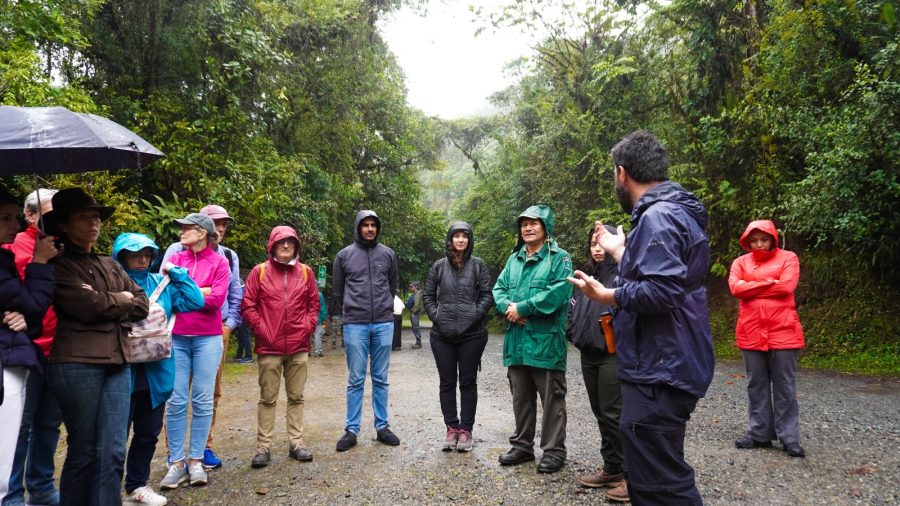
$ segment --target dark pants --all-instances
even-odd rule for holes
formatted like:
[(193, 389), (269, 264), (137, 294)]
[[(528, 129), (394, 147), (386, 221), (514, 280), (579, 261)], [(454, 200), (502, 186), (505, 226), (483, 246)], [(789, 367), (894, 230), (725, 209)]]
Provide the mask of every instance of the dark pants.
[(622, 439), (619, 426), (619, 421), (622, 408), (622, 395), (617, 373), (616, 355), (606, 353), (590, 354), (581, 352), (581, 359), (582, 372), (588, 397), (592, 411), (598, 423), (601, 435), (601, 455), (603, 459), (603, 470), (609, 474), (617, 474), (623, 472), (622, 455)]
[(252, 358), (252, 350), (251, 333), (249, 327), (243, 323), (234, 330), (237, 338), (237, 349), (235, 359), (248, 358)]
[(620, 421), (620, 429), (622, 435), (627, 485), (631, 503), (637, 506), (650, 505), (702, 505), (702, 499), (695, 485), (693, 468), (684, 460), (684, 441), (686, 424), (697, 403), (697, 398), (683, 391), (664, 384), (638, 384), (621, 381), (623, 405)]
[(125, 489), (127, 493), (146, 485), (149, 479), (151, 463), (158, 441), (162, 427), (166, 404), (164, 402), (155, 408), (152, 407), (149, 389), (131, 394), (129, 418), (129, 425), (133, 433), (127, 456), (126, 466)]
[(783, 444), (792, 443), (800, 443), (799, 408), (796, 393), (796, 366), (799, 349), (762, 351), (742, 350), (748, 378), (748, 414), (747, 435), (758, 441), (769, 441), (778, 438)]
[[(461, 342), (451, 342), (432, 337), (430, 341), (432, 351), (435, 359), (440, 381), (439, 396), (444, 422), (448, 427), (465, 429), (469, 431), (473, 429), (477, 405), (477, 374), (483, 352), (488, 340), (488, 336), (472, 339)], [(460, 398), (460, 408), (458, 417), (456, 399), (457, 379), (459, 384)]]
[(67, 432), (68, 448), (60, 479), (60, 493), (61, 505), (83, 506), (88, 505), (108, 506), (121, 504), (121, 484), (124, 466), (131, 384), (131, 373), (128, 365), (100, 365), (76, 363), (51, 363), (48, 367), (48, 381), (59, 402)]
[(400, 348), (401, 346), (402, 315), (394, 315), (393, 338), (392, 349)]
[(24, 410), (10, 477), (9, 489), (2, 503), (7, 504), (13, 501), (24, 502), (24, 492), (26, 488), (31, 498), (42, 499), (51, 497), (57, 493), (54, 482), (54, 457), (60, 435), (60, 426), (62, 422), (62, 414), (57, 401), (47, 382), (45, 375), (33, 370), (28, 375)]
[(564, 460), (567, 454), (565, 445), (566, 427), (567, 420), (565, 398), (567, 392), (565, 371), (550, 370), (526, 366), (509, 366), (508, 371), (508, 379), (510, 384), (516, 428), (515, 434), (508, 439), (512, 447), (533, 453), (537, 407), (537, 395), (541, 399), (543, 410), (541, 430), (541, 447), (545, 454), (551, 455)]

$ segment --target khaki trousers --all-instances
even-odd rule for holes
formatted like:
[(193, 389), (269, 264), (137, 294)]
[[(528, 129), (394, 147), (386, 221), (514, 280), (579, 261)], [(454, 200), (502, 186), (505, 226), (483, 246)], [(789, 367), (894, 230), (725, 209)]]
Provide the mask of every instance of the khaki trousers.
[(302, 436), (304, 412), (304, 392), (308, 371), (308, 352), (301, 352), (290, 355), (258, 355), (260, 398), (258, 405), (258, 425), (257, 446), (271, 449), (274, 433), (276, 406), (282, 374), (284, 378), (287, 399), (286, 416), (287, 433), (291, 445), (303, 446)]
[(215, 427), (218, 403), (221, 396), (221, 381), (230, 338), (232, 331), (231, 329), (223, 324), (222, 328), (223, 346), (222, 358), (218, 369), (215, 381), (215, 386), (213, 400), (213, 411), (210, 428), (206, 445), (207, 448), (212, 448), (213, 442), (213, 431)]

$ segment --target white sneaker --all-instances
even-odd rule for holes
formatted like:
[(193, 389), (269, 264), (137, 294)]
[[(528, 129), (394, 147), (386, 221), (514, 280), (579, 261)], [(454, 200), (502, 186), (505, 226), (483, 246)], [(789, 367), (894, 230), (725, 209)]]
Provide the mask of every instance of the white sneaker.
[(196, 462), (189, 465), (188, 469), (188, 473), (190, 481), (190, 485), (195, 486), (199, 486), (206, 485), (208, 481), (208, 477), (207, 473), (203, 467), (201, 462)]
[(187, 468), (184, 466), (179, 466), (178, 463), (169, 465), (166, 476), (160, 481), (160, 489), (177, 489), (181, 483), (185, 482), (188, 478)]
[(123, 504), (129, 506), (138, 505), (163, 506), (167, 504), (167, 498), (157, 493), (149, 486), (143, 486), (134, 490), (123, 499)]

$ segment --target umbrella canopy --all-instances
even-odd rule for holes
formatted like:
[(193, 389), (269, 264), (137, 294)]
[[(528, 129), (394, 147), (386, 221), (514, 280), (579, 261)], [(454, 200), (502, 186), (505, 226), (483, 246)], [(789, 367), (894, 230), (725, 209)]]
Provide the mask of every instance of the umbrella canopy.
[(75, 113), (63, 107), (28, 107), (0, 106), (0, 175), (66, 173), (144, 167), (165, 154), (128, 129), (108, 119), (93, 114)]

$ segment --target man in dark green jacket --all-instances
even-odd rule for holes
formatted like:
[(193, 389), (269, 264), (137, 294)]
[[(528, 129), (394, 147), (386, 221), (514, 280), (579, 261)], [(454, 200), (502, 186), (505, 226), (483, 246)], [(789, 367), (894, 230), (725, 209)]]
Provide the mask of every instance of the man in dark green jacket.
[(535, 395), (540, 395), (543, 406), (541, 446), (543, 453), (537, 472), (551, 473), (562, 469), (566, 458), (565, 436), (566, 428), (566, 380), (565, 375), (567, 347), (565, 328), (568, 303), (571, 297), (571, 285), (566, 281), (573, 271), (571, 256), (551, 238), (553, 227), (553, 215), (549, 206), (537, 205), (530, 207), (517, 217), (518, 241), (493, 289), (497, 310), (507, 318), (507, 327), (504, 340), (504, 365), (507, 366), (516, 424), (515, 434), (509, 438), (512, 448), (498, 459), (502, 465), (515, 465), (535, 460), (533, 451), (537, 408)]

